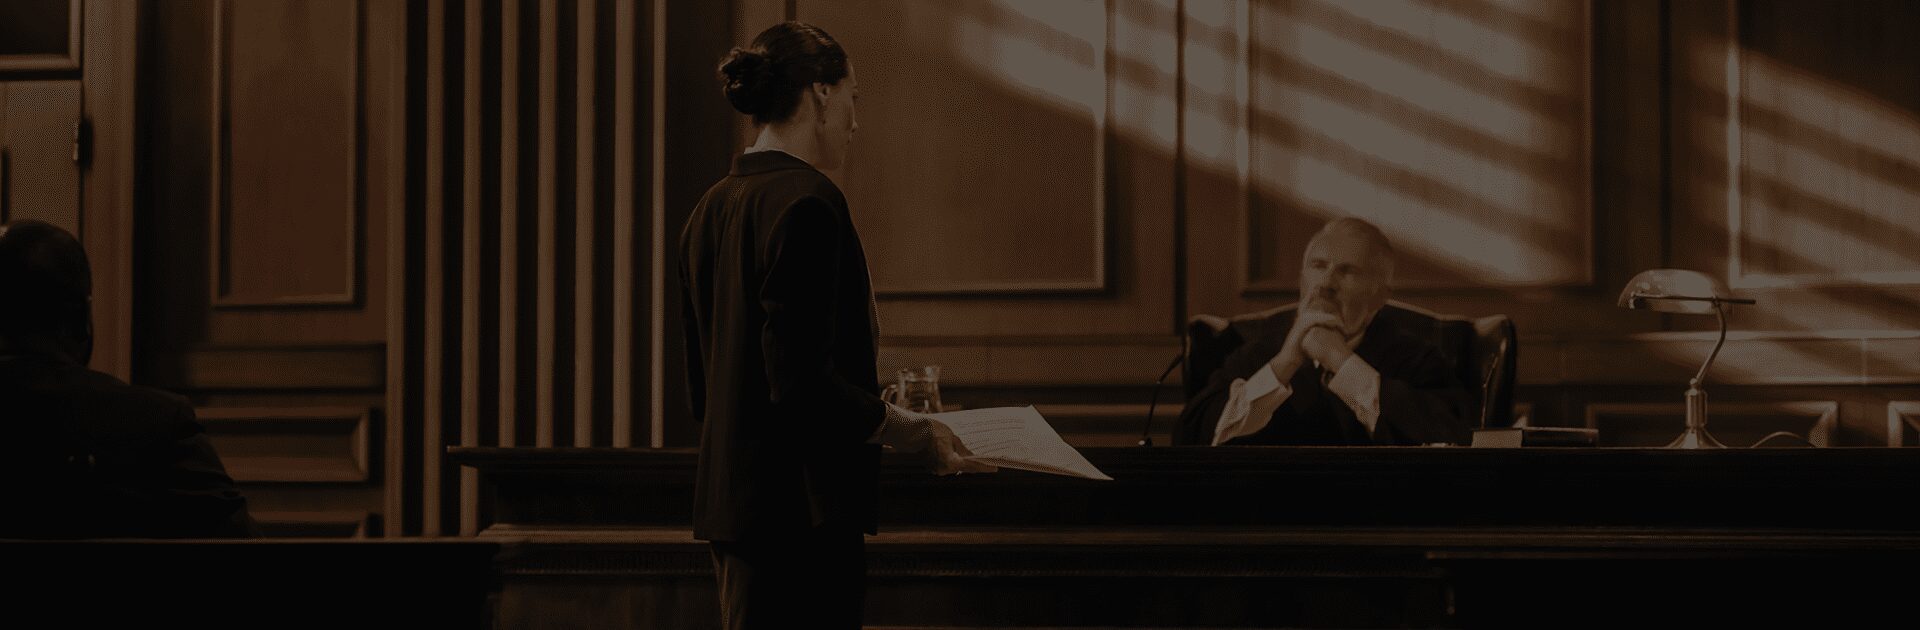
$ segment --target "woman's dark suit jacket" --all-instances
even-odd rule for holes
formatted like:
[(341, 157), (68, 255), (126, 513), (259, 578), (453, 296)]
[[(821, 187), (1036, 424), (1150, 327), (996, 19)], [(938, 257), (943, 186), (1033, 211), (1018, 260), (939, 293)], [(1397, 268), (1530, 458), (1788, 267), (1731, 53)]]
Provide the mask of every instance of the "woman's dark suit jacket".
[(739, 541), (778, 537), (816, 527), (848, 527), (873, 533), (880, 447), (866, 442), (885, 418), (876, 372), (878, 328), (865, 256), (842, 193), (826, 176), (792, 155), (769, 151), (739, 155), (729, 174), (707, 192), (692, 213), (682, 237), (681, 279), (683, 283), (689, 388), (695, 417), (703, 422), (696, 486), (695, 538), (713, 541)]

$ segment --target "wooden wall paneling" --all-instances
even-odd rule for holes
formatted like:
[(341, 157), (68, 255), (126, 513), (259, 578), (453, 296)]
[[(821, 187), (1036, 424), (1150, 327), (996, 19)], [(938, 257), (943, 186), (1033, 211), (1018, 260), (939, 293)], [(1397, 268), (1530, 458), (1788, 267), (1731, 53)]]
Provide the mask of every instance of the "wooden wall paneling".
[[(407, 184), (386, 186), (384, 196), (370, 194), (370, 198), (384, 198), (388, 210), (384, 227), (391, 238), (385, 242), (383, 254), (390, 263), (384, 275), (385, 397), (385, 426), (381, 536), (402, 537), (411, 525), (409, 487), (415, 476), (409, 466), (408, 441), (420, 397), (411, 387), (415, 377), (408, 368), (414, 364), (414, 351), (424, 334), (406, 314), (413, 312), (413, 246), (412, 213), (403, 210), (416, 199), (417, 186), (411, 185), (411, 177), (405, 177)], [(382, 42), (406, 42), (415, 30), (411, 8), (389, 3), (379, 6), (380, 15), (369, 23), (370, 39)], [(405, 122), (388, 126), (395, 146), (406, 146), (417, 133)], [(390, 101), (399, 104), (389, 111), (411, 112), (412, 88), (388, 92)], [(402, 74), (412, 71), (411, 45), (402, 47), (410, 51), (400, 62)], [(402, 151), (402, 172), (412, 169), (412, 151)], [(411, 115), (402, 115), (401, 121), (410, 121)]]
[[(1920, 195), (1901, 176), (1919, 167), (1895, 155), (1920, 138), (1920, 126), (1912, 122), (1918, 96), (1900, 84), (1917, 51), (1884, 31), (1911, 7), (1868, 2), (1799, 16), (1789, 4), (1730, 2), (1677, 3), (1673, 8), (1674, 91), (1673, 144), (1676, 191), (1672, 239), (1689, 245), (1675, 250), (1677, 265), (1721, 275), (1761, 305), (1737, 311), (1736, 328), (1771, 330), (1911, 331), (1920, 327), (1912, 285), (1920, 281), (1908, 259), (1913, 233), (1900, 225), (1901, 200)], [(1676, 321), (1676, 326), (1707, 328), (1710, 322)]]
[[(1657, 31), (1657, 6), (1554, 4), (1534, 8), (1534, 16), (1453, 5), (1427, 8), (1430, 15), (1374, 4), (1187, 2), (1186, 187), (1187, 312), (1232, 315), (1290, 302), (1300, 251), (1328, 214), (1373, 216), (1402, 242), (1397, 298), (1445, 313), (1508, 313), (1527, 337), (1654, 329), (1660, 324), (1613, 308), (1617, 284), (1639, 269), (1659, 266), (1659, 242), (1643, 236), (1660, 218), (1658, 173), (1622, 173), (1638, 163), (1658, 163), (1659, 125), (1635, 125), (1660, 111), (1657, 82), (1639, 78), (1658, 60), (1626, 60), (1618, 70), (1598, 60), (1601, 54), (1637, 49)], [(1496, 57), (1452, 41), (1450, 35), (1502, 43)], [(1449, 98), (1399, 98), (1395, 90), (1426, 85)], [(1606, 96), (1628, 109), (1597, 109), (1591, 96)], [(1450, 103), (1490, 101), (1472, 114)], [(1382, 71), (1405, 71), (1393, 82), (1370, 75)], [(1427, 18), (1435, 27), (1409, 27)]]
[(250, 348), (214, 348), (179, 352), (173, 357), (179, 361), (174, 369), (143, 375), (142, 383), (163, 389), (187, 391), (220, 390), (293, 390), (301, 389), (376, 390), (383, 387), (388, 372), (383, 363), (383, 348), (378, 345), (343, 345), (325, 346)]
[(893, 2), (854, 8), (832, 3), (797, 2), (797, 18), (821, 25), (847, 46), (862, 87), (861, 124), (842, 180), (872, 262), (886, 344), (911, 343), (914, 337), (989, 337), (1167, 334), (1173, 326), (1173, 175), (1178, 14), (1172, 1), (1130, 0), (1122, 2), (941, 4)]
[(523, 287), (521, 280), (524, 206), (529, 197), (522, 195), (525, 165), (522, 156), (527, 118), (521, 105), (528, 100), (523, 80), (534, 67), (524, 63), (525, 54), (534, 48), (523, 43), (531, 30), (525, 17), (534, 4), (520, 0), (501, 0), (500, 85), (499, 163), (497, 172), (499, 207), (498, 311), (496, 333), (498, 341), (497, 422), (497, 445), (518, 446), (522, 422), (527, 421), (520, 395), (525, 379), (520, 350), (524, 346), (520, 333), (522, 319)]
[[(407, 311), (409, 250), (387, 234), (409, 234), (408, 91), (410, 7), (402, 3), (203, 2), (119, 3), (111, 10), (140, 12), (149, 21), (140, 69), (151, 76), (118, 84), (140, 86), (137, 117), (151, 122), (138, 162), (150, 165), (149, 188), (136, 207), (141, 229), (131, 231), (128, 296), (139, 297), (127, 312), (140, 314), (128, 327), (131, 382), (174, 390), (201, 402), (304, 397), (324, 406), (352, 400), (386, 428), (379, 465), (373, 464), (371, 426), (357, 439), (334, 433), (277, 437), (244, 432), (267, 460), (321, 446), (341, 452), (343, 441), (365, 441), (363, 460), (348, 466), (339, 457), (275, 469), (237, 454), (242, 478), (250, 465), (287, 479), (315, 475), (336, 480), (323, 484), (255, 483), (242, 488), (256, 505), (282, 511), (339, 511), (379, 515), (382, 532), (397, 535), (414, 523), (404, 513), (420, 504), (405, 495), (417, 485), (418, 441), (408, 439), (423, 399), (402, 385), (419, 377), (403, 350), (414, 335), (388, 310)], [(214, 429), (267, 425), (215, 418)]]
[[(1710, 399), (1707, 431), (1728, 447), (1750, 447), (1775, 432), (1786, 431), (1806, 440), (1806, 444), (1792, 438), (1774, 438), (1766, 443), (1771, 446), (1831, 446), (1839, 423), (1840, 404), (1835, 401), (1774, 401), (1713, 404)], [(1684, 428), (1685, 406), (1683, 402), (1667, 403), (1594, 403), (1587, 406), (1587, 427), (1600, 429), (1600, 446), (1660, 447), (1679, 436)]]
[(230, 475), (238, 483), (363, 483), (371, 478), (371, 409), (362, 407), (201, 407), (195, 411)]
[[(1303, 3), (1188, 3), (1188, 87), (1183, 106), (1186, 118), (1186, 300), (1188, 313), (1237, 314), (1289, 302), (1302, 248), (1328, 216), (1369, 216), (1400, 241), (1399, 297), (1433, 310), (1466, 314), (1509, 313), (1528, 337), (1573, 331), (1652, 328), (1612, 310), (1611, 278), (1642, 262), (1602, 258), (1600, 237), (1636, 238), (1629, 226), (1595, 225), (1592, 159), (1623, 160), (1640, 156), (1593, 155), (1592, 59), (1597, 23), (1588, 3), (1537, 4), (1510, 11), (1451, 5), (1411, 11), (1397, 5)], [(1608, 150), (1629, 153), (1658, 143), (1629, 143)], [(1629, 250), (1631, 259), (1657, 255), (1657, 250)], [(1622, 210), (1657, 218), (1658, 208)], [(1655, 103), (1643, 86), (1632, 98)]]
[[(1831, 401), (1839, 404), (1828, 446), (1886, 446), (1888, 433), (1888, 407), (1891, 402), (1914, 399), (1920, 392), (1911, 386), (1871, 386), (1830, 384), (1760, 385), (1718, 382), (1708, 384), (1710, 417), (1717, 417), (1726, 405), (1775, 405), (1813, 401)], [(1664, 419), (1641, 418), (1655, 427), (1655, 432), (1664, 431), (1663, 423), (1682, 425), (1685, 382), (1620, 384), (1596, 383), (1522, 387), (1519, 393), (1534, 404), (1534, 426), (1587, 426), (1587, 406), (1596, 404), (1637, 403), (1676, 406), (1672, 416)], [(1787, 416), (1759, 414), (1759, 420), (1778, 420)], [(1674, 437), (1680, 428), (1673, 428)]]
[[(215, 307), (352, 305), (358, 301), (361, 146), (360, 2), (345, 2), (322, 5), (220, 1), (214, 10), (213, 113), (211, 176), (211, 301)], [(347, 35), (333, 39), (314, 37), (316, 32)], [(284, 124), (289, 117), (303, 124)]]
[(0, 209), (4, 210), (3, 220), (37, 219), (57, 225), (78, 235), (82, 233), (80, 196), (81, 170), (73, 158), (76, 126), (82, 121), (82, 83), (78, 80), (30, 80), (0, 82)]
[[(684, 214), (670, 212), (668, 204), (666, 154), (668, 150), (668, 20), (667, 2), (649, 2), (645, 32), (649, 35), (648, 94), (648, 215), (650, 258), (650, 314), (648, 332), (649, 354), (647, 446), (657, 448), (667, 445), (670, 425), (690, 434), (691, 403), (670, 404), (665, 398), (669, 387), (682, 392), (687, 390), (684, 358), (691, 350), (683, 342), (669, 343), (668, 338), (685, 340), (676, 326), (681, 322), (670, 310), (683, 304), (676, 293), (682, 288), (675, 273), (677, 257), (668, 258), (669, 226), (674, 226), (674, 235), (684, 224)], [(682, 361), (668, 370), (669, 352)], [(677, 222), (669, 220), (670, 213), (683, 219)]]
[[(635, 315), (637, 297), (643, 294), (636, 285), (643, 280), (636, 267), (637, 214), (639, 210), (633, 184), (640, 176), (637, 134), (639, 81), (639, 44), (643, 42), (638, 0), (615, 0), (613, 12), (613, 82), (614, 105), (612, 125), (613, 151), (611, 158), (612, 269), (611, 342), (610, 446), (621, 448), (633, 446), (636, 377), (633, 364), (637, 343), (648, 343), (649, 336), (635, 328), (639, 323)], [(651, 381), (651, 369), (642, 372)]]
[[(923, 344), (882, 344), (879, 360), (883, 382), (892, 380), (897, 369), (930, 365), (942, 366), (942, 385), (969, 386), (1043, 386), (1150, 385), (1165, 365), (1181, 352), (1178, 341), (1171, 338), (1085, 338), (1063, 337), (976, 341), (933, 340)], [(1177, 386), (1179, 378), (1177, 374), (1168, 376), (1168, 384)]]
[(1886, 412), (1887, 416), (1887, 437), (1886, 446), (1893, 447), (1920, 446), (1920, 401), (1905, 400), (1887, 402)]
[(539, 13), (538, 112), (537, 181), (536, 284), (535, 447), (555, 447), (556, 382), (554, 373), (557, 368), (555, 349), (557, 341), (557, 255), (555, 241), (558, 229), (558, 153), (559, 112), (559, 0), (540, 0)]
[(1865, 357), (1862, 384), (1875, 385), (1906, 384), (1920, 382), (1920, 331), (1879, 337), (1861, 338), (1861, 343)]
[(648, 253), (638, 249), (633, 184), (618, 181), (638, 173), (638, 98), (613, 94), (637, 86), (641, 20), (637, 3), (615, 0), (573, 3), (520, 0), (444, 0), (416, 6), (414, 62), (426, 78), (411, 96), (421, 129), (414, 135), (419, 215), (404, 224), (404, 299), (414, 301), (390, 314), (401, 324), (387, 361), (405, 373), (389, 384), (410, 425), (393, 437), (401, 450), (392, 465), (418, 473), (395, 486), (404, 510), (419, 509), (421, 522), (403, 530), (424, 535), (471, 534), (489, 509), (469, 470), (455, 476), (441, 456), (454, 445), (595, 446), (632, 442), (635, 402), (652, 405), (631, 391), (636, 372), (629, 364), (645, 331), (631, 330), (643, 281), (635, 262)]
[[(1740, 335), (1727, 341), (1708, 376), (1709, 382), (1748, 384), (1861, 384), (1864, 360), (1860, 340), (1821, 338), (1815, 333), (1795, 336)], [(1608, 340), (1571, 340), (1559, 343), (1564, 354), (1561, 382), (1630, 384), (1635, 383), (1662, 382), (1684, 384), (1698, 369), (1714, 345), (1714, 333), (1674, 332), (1666, 333), (1644, 333)]]
[(11, 159), (9, 153), (5, 148), (3, 140), (6, 136), (6, 116), (3, 115), (7, 108), (8, 95), (5, 83), (0, 83), (0, 222), (10, 222), (11, 207), (10, 202), (11, 197), (10, 192), (11, 188), (9, 178), (11, 171)]
[(1658, 0), (1592, 2), (1592, 80), (1591, 93), (1593, 185), (1597, 282), (1588, 297), (1571, 300), (1585, 304), (1584, 312), (1598, 311), (1611, 315), (1579, 326), (1624, 334), (1661, 329), (1665, 324), (1661, 317), (1621, 310), (1608, 311), (1623, 286), (1641, 270), (1666, 266), (1670, 246), (1667, 230), (1670, 196), (1669, 60), (1666, 3)]
[[(810, 4), (803, 11), (857, 51), (852, 62), (866, 96), (860, 120), (873, 134), (856, 134), (848, 166), (837, 177), (860, 221), (877, 293), (887, 297), (1022, 294), (1096, 294), (1107, 289), (1107, 223), (1114, 208), (1106, 202), (1110, 163), (1106, 146), (1114, 91), (1073, 94), (1073, 88), (1109, 75), (1111, 37), (1094, 29), (1106, 22), (1108, 9), (1102, 2), (1060, 2), (1040, 14), (1057, 19), (1039, 28), (1081, 29), (1077, 32), (1027, 34), (1009, 25), (1023, 16), (1009, 4), (892, 2), (849, 9)], [(1023, 67), (1052, 68), (1063, 88), (1052, 103), (1019, 94), (1040, 78), (1018, 74)], [(1044, 46), (1049, 36), (1075, 50), (1058, 63), (1077, 64), (1061, 71), (1037, 50), (1015, 58), (1012, 40), (1024, 38)], [(917, 72), (926, 67), (949, 68), (953, 72)], [(966, 53), (979, 45), (987, 48), (973, 57)]]
[[(485, 274), (483, 266), (485, 218), (496, 211), (483, 193), (485, 177), (482, 164), (490, 156), (483, 153), (484, 103), (492, 96), (484, 88), (485, 60), (487, 5), (480, 0), (467, 0), (462, 12), (462, 90), (460, 95), (462, 136), (461, 199), (460, 384), (458, 446), (482, 445), (481, 426), (482, 400), (481, 387), (484, 333), (482, 321), (485, 287), (494, 279)], [(470, 536), (478, 533), (475, 524), (479, 518), (479, 492), (477, 472), (467, 468), (459, 468), (458, 493), (460, 536)]]
[(1378, 5), (1342, 5), (1306, 0), (1253, 6), (1251, 134), (1254, 183), (1251, 213), (1243, 226), (1244, 293), (1292, 293), (1300, 255), (1312, 231), (1329, 216), (1350, 215), (1371, 218), (1398, 241), (1413, 264), (1402, 266), (1397, 282), (1409, 289), (1582, 286), (1594, 279), (1588, 161), (1590, 10), (1586, 3), (1537, 3), (1517, 9), (1534, 15), (1505, 17), (1460, 6), (1419, 8)]
[(595, 399), (605, 390), (597, 387), (597, 365), (595, 359), (600, 350), (595, 328), (597, 303), (596, 245), (599, 235), (598, 188), (601, 181), (595, 168), (598, 139), (596, 100), (599, 72), (596, 31), (597, 5), (596, 0), (577, 0), (575, 20), (573, 60), (575, 95), (573, 172), (574, 176), (573, 239), (573, 289), (572, 322), (573, 358), (572, 375), (573, 447), (594, 446), (595, 414), (606, 410), (595, 404)]
[[(395, 107), (404, 104), (403, 32), (388, 25), (406, 19), (392, 7), (363, 3), (329, 3), (324, 6), (270, 1), (153, 3), (153, 78), (142, 106), (150, 111), (153, 130), (146, 154), (152, 167), (150, 204), (167, 211), (145, 214), (138, 284), (143, 316), (133, 332), (142, 338), (135, 380), (176, 371), (181, 351), (205, 347), (303, 347), (384, 342), (385, 213), (399, 209), (391, 189), (404, 186), (404, 120)], [(244, 167), (282, 172), (306, 167), (307, 141), (324, 158), (312, 179), (328, 183), (314, 198), (324, 200), (324, 226), (306, 240), (326, 247), (286, 247), (287, 254), (251, 248), (251, 236), (292, 241), (292, 235), (275, 227), (281, 214), (307, 206), (306, 200), (283, 208), (274, 194), (238, 187), (225, 205), (216, 203), (214, 138), (218, 124), (229, 128), (228, 181), (235, 186), (259, 184), (232, 161), (256, 154)], [(230, 252), (240, 297), (283, 297), (334, 292), (356, 276), (362, 298), (347, 304), (283, 304), (271, 307), (213, 308), (214, 208), (240, 248)], [(261, 95), (282, 78), (255, 66), (279, 59), (314, 72), (313, 84), (336, 86), (299, 110), (312, 115), (301, 125), (287, 125), (273, 98)], [(328, 53), (294, 60), (286, 45), (308, 40), (329, 42)], [(281, 266), (322, 270), (308, 280), (257, 271)], [(271, 151), (251, 145), (263, 136), (284, 141)], [(331, 288), (298, 285), (309, 280), (334, 283)], [(264, 136), (245, 131), (256, 127), (279, 129)], [(372, 43), (370, 28), (377, 28), (386, 40)], [(215, 92), (224, 93), (225, 108), (215, 108)], [(352, 156), (338, 153), (345, 145), (354, 147)], [(350, 237), (348, 223), (361, 224)], [(222, 71), (223, 59), (235, 62)]]
[(138, 52), (143, 42), (151, 39), (140, 28), (141, 6), (137, 3), (88, 0), (84, 13), (82, 88), (82, 114), (93, 140), (91, 154), (86, 156), (81, 175), (80, 237), (88, 251), (93, 275), (94, 353), (89, 367), (125, 380), (131, 379), (132, 366), (134, 221), (135, 217), (139, 95), (136, 87), (143, 79)]
[(1178, 260), (1183, 269), (1181, 305), (1185, 315), (1237, 313), (1242, 309), (1230, 286), (1238, 276), (1231, 272), (1240, 266), (1233, 257), (1231, 245), (1245, 241), (1238, 230), (1246, 213), (1252, 166), (1250, 152), (1252, 68), (1251, 0), (1187, 1), (1182, 17), (1184, 34), (1181, 166), (1183, 228)]
[(424, 160), (422, 183), (424, 190), (424, 231), (420, 236), (424, 270), (422, 319), (421, 400), (420, 434), (421, 506), (420, 535), (432, 537), (442, 534), (442, 479), (445, 467), (441, 465), (443, 421), (448, 412), (446, 349), (447, 315), (446, 226), (448, 182), (447, 105), (447, 0), (428, 0), (425, 6), (425, 57), (426, 79), (423, 116)]
[(1903, 26), (1920, 20), (1920, 10), (1910, 3), (1879, 1), (1826, 6), (1750, 0), (1735, 6), (1736, 86), (1741, 164), (1735, 174), (1740, 204), (1730, 207), (1729, 274), (1734, 286), (1795, 288), (1824, 285), (1920, 285), (1920, 235), (1909, 228), (1912, 208), (1920, 207), (1920, 164), (1912, 157), (1920, 152), (1920, 91), (1903, 70), (1920, 64), (1920, 46), (1907, 37)]
[(82, 0), (43, 2), (16, 2), (0, 8), (0, 56), (0, 75), (13, 72), (38, 73), (82, 70), (83, 60)]

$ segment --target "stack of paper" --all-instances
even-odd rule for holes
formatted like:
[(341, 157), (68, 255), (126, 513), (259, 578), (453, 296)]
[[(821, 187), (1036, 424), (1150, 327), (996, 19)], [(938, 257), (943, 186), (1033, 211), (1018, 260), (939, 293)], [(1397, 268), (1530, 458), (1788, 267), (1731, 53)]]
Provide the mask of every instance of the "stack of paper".
[(946, 424), (973, 455), (967, 459), (997, 466), (1053, 474), (1101, 480), (1111, 480), (1062, 439), (1032, 406), (991, 408), (932, 414), (935, 418)]

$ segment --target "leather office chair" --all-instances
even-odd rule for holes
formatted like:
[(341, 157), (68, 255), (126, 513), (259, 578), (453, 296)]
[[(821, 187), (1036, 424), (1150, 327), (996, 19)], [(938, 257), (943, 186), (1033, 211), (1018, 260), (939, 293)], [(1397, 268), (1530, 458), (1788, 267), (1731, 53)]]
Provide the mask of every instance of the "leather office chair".
[[(1513, 394), (1517, 364), (1517, 331), (1510, 318), (1504, 315), (1493, 315), (1479, 318), (1439, 315), (1395, 300), (1382, 309), (1398, 309), (1433, 320), (1434, 341), (1457, 367), (1460, 382), (1475, 386), (1471, 394), (1478, 407), (1477, 424), (1488, 427), (1505, 427), (1513, 425)], [(1252, 324), (1298, 307), (1296, 303), (1274, 309), (1227, 318), (1211, 315), (1197, 315), (1190, 320), (1184, 343), (1185, 359), (1182, 374), (1186, 398), (1190, 401), (1202, 390), (1231, 353), (1242, 345), (1256, 329)]]

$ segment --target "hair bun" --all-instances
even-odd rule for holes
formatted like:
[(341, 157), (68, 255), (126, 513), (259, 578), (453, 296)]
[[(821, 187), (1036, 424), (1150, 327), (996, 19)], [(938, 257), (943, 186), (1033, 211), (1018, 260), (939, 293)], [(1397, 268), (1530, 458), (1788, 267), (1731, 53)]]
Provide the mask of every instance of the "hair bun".
[(776, 78), (771, 60), (763, 53), (735, 47), (728, 54), (719, 69), (724, 81), (724, 92), (730, 104), (738, 111), (744, 114), (753, 115), (766, 109), (769, 104), (772, 89)]

